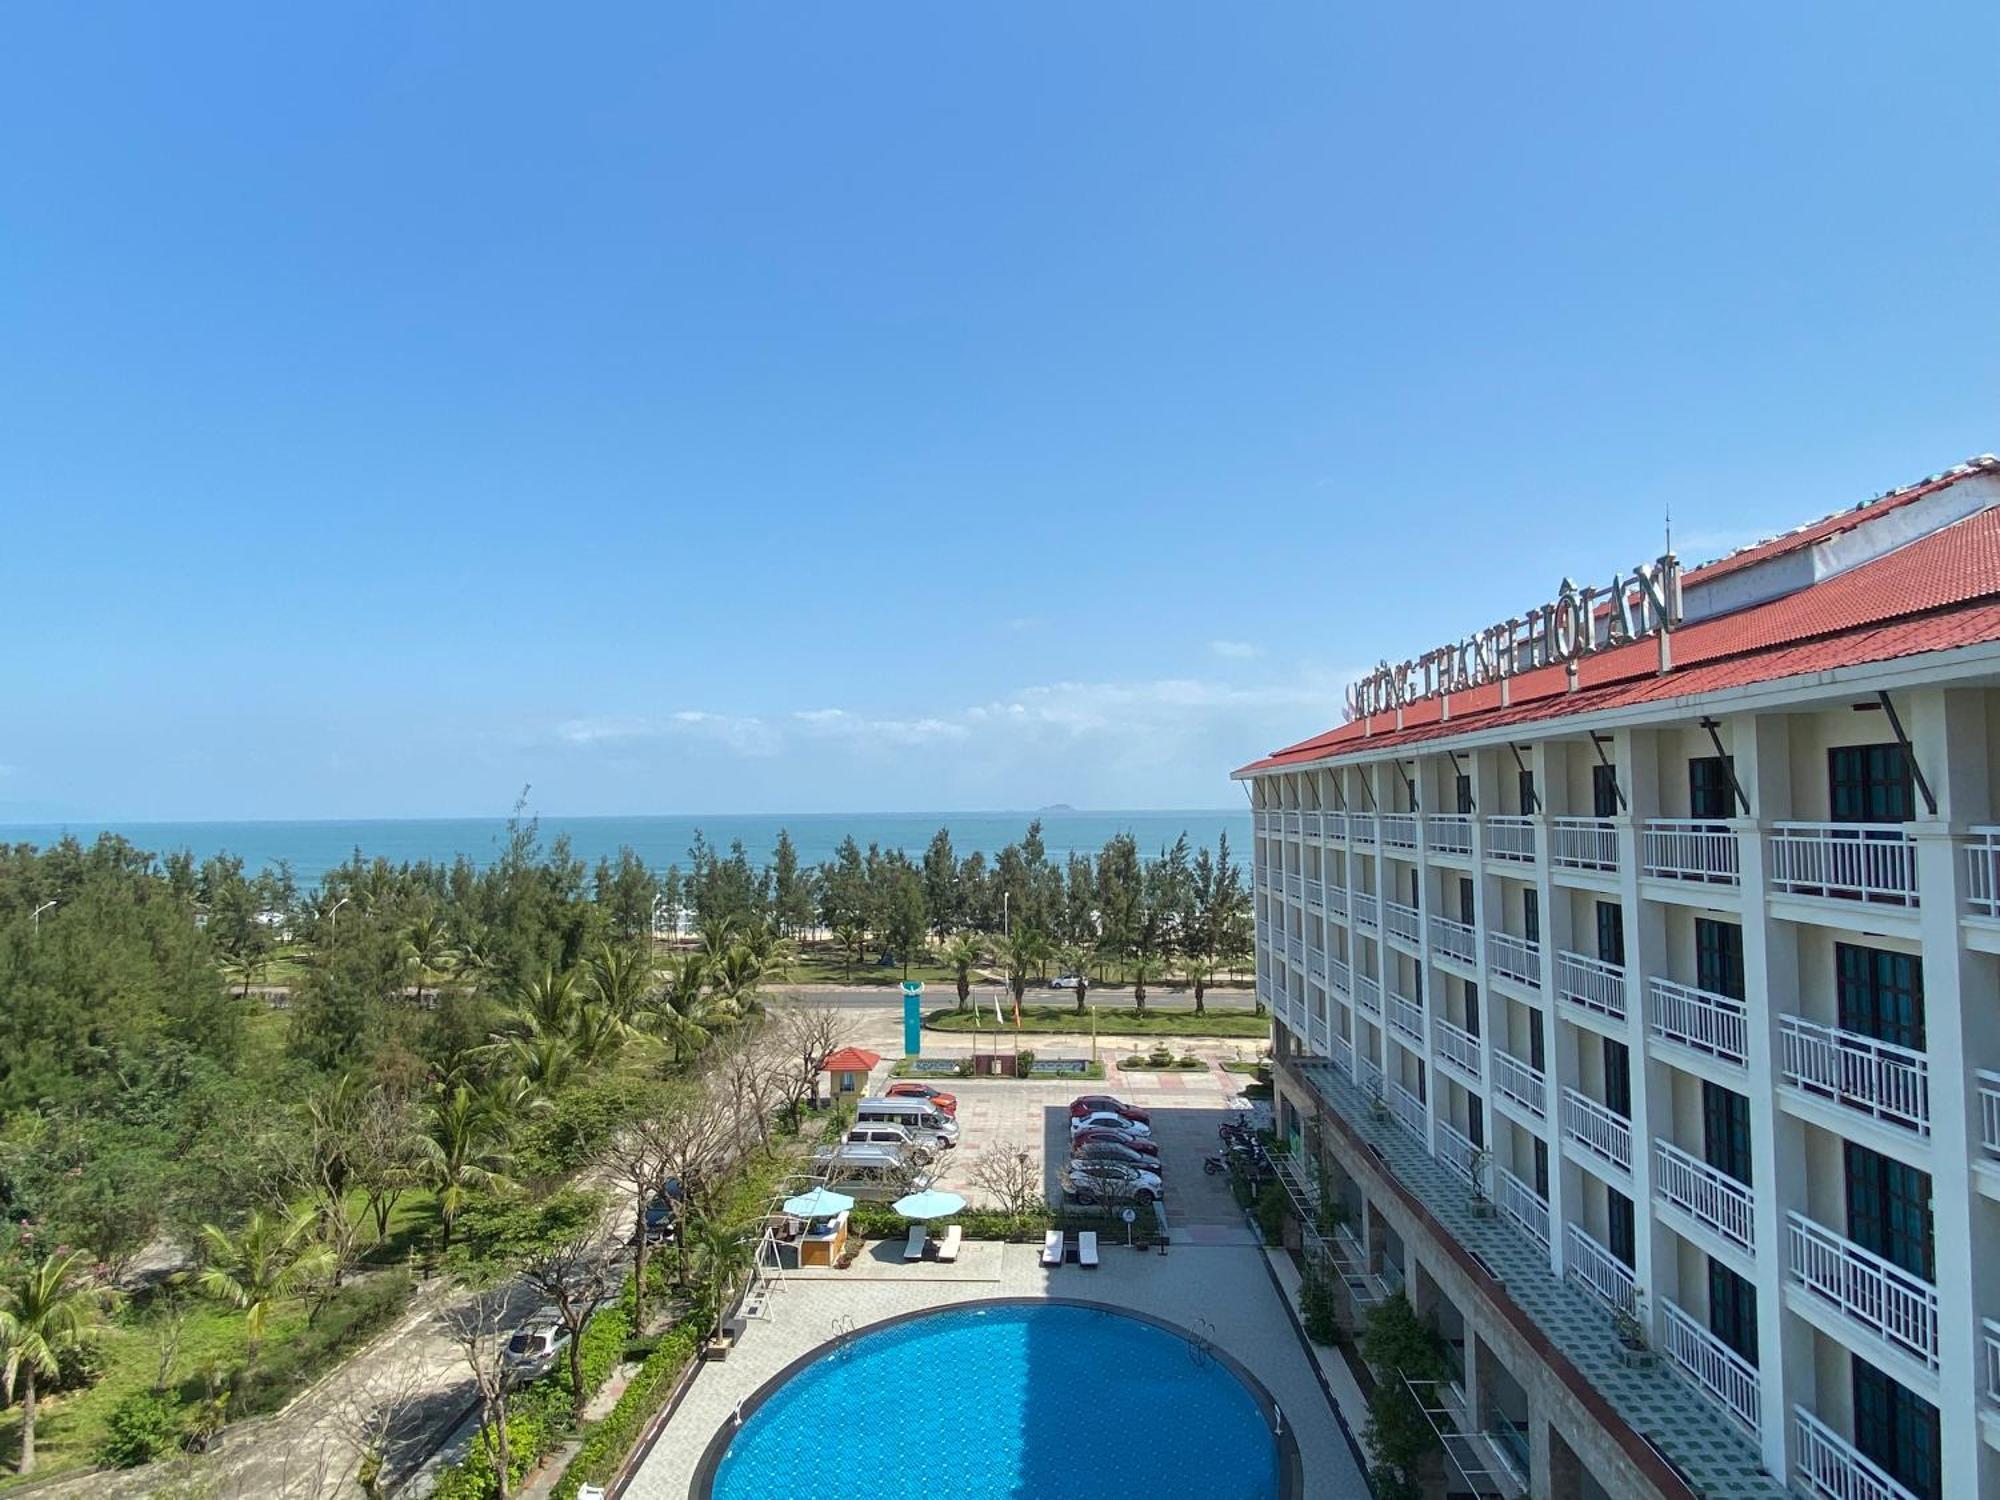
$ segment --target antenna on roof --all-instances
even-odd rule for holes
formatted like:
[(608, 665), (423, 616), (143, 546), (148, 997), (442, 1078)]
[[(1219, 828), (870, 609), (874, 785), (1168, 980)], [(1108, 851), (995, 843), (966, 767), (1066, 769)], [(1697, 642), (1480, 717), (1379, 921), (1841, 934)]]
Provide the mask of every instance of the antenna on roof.
[(1665, 553), (1670, 556), (1673, 552), (1671, 532), (1671, 501), (1669, 497), (1665, 505)]

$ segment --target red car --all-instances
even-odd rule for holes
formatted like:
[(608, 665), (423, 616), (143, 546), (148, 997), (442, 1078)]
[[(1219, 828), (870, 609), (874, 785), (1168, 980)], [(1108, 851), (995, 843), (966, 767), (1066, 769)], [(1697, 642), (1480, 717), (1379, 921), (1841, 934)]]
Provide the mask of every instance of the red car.
[(1082, 1117), (1090, 1114), (1104, 1112), (1114, 1113), (1142, 1124), (1151, 1124), (1150, 1112), (1107, 1095), (1080, 1096), (1073, 1101), (1070, 1110), (1072, 1117)]
[(926, 1083), (914, 1081), (897, 1081), (888, 1087), (885, 1097), (906, 1097), (927, 1099), (935, 1108), (955, 1117), (957, 1100), (955, 1095), (941, 1091)]
[(1150, 1139), (1106, 1128), (1093, 1128), (1077, 1132), (1072, 1139), (1072, 1149), (1085, 1144), (1098, 1143), (1109, 1143), (1123, 1146), (1156, 1161), (1159, 1156), (1159, 1147)]

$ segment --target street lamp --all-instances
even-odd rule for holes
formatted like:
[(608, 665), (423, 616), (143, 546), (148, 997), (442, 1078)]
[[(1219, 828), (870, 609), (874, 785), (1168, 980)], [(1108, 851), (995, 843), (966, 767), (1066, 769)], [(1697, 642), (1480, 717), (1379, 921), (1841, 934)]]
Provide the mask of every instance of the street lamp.
[(34, 932), (38, 937), (39, 929), (39, 918), (45, 912), (56, 907), (59, 903), (57, 899), (52, 898), (38, 906), (34, 909), (31, 916)]
[(352, 898), (347, 896), (342, 896), (329, 910), (327, 914), (330, 929), (337, 929), (337, 915), (340, 908), (349, 903)]

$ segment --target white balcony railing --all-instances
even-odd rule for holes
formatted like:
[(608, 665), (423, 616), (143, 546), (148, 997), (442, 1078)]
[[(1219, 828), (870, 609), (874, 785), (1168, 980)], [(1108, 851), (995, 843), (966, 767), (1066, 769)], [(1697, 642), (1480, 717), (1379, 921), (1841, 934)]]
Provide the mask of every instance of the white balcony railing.
[(1285, 880), (1286, 894), (1291, 901), (1298, 901), (1302, 899), (1303, 889), (1303, 882), (1302, 875), (1296, 871), (1286, 874)]
[(1636, 1315), (1636, 1284), (1632, 1270), (1573, 1221), (1565, 1226), (1565, 1258), (1567, 1274), (1608, 1306), (1629, 1315)]
[(1486, 819), (1486, 853), (1489, 858), (1521, 863), (1534, 863), (1537, 851), (1537, 824), (1533, 817), (1508, 815), (1489, 815)]
[(1551, 820), (1551, 858), (1552, 865), (1561, 868), (1615, 873), (1620, 867), (1618, 832), (1616, 824), (1609, 819), (1562, 817)]
[(1572, 1087), (1564, 1087), (1562, 1100), (1561, 1121), (1565, 1136), (1614, 1166), (1629, 1172), (1632, 1159), (1631, 1122)]
[(1387, 998), (1389, 1026), (1408, 1040), (1421, 1052), (1425, 1045), (1423, 1009), (1406, 997), (1392, 992)]
[(1650, 1027), (1653, 1036), (1740, 1065), (1747, 1059), (1747, 1011), (1742, 1001), (1655, 976), (1650, 981), (1651, 1004)]
[(1377, 898), (1371, 893), (1355, 891), (1350, 894), (1351, 915), (1355, 926), (1370, 930), (1376, 930), (1379, 926), (1378, 905)]
[(1625, 974), (1622, 966), (1563, 949), (1556, 955), (1555, 980), (1557, 993), (1564, 1000), (1617, 1021), (1625, 1021), (1627, 1014)]
[(1966, 884), (1965, 899), (1968, 912), (1991, 918), (2000, 916), (2000, 826), (1984, 825), (1969, 829), (1964, 850)]
[(1328, 963), (1329, 982), (1332, 989), (1338, 994), (1345, 996), (1351, 994), (1352, 983), (1350, 967), (1347, 962), (1336, 957), (1330, 957)]
[(1340, 810), (1328, 810), (1321, 813), (1321, 835), (1323, 840), (1330, 842), (1346, 839), (1347, 831), (1347, 814)]
[(1479, 1150), (1467, 1136), (1448, 1121), (1440, 1118), (1435, 1125), (1436, 1146), (1435, 1153), (1438, 1159), (1468, 1186), (1478, 1187), (1476, 1162)]
[(1361, 1010), (1378, 1017), (1382, 1014), (1382, 994), (1379, 980), (1369, 974), (1356, 973), (1354, 981), (1354, 1000)]
[(1754, 1253), (1753, 1207), (1750, 1189), (1735, 1178), (1664, 1140), (1655, 1140), (1655, 1185), (1662, 1198), (1737, 1246)]
[(1876, 824), (1777, 822), (1768, 842), (1771, 862), (1768, 878), (1772, 890), (1789, 894), (1837, 898), (1914, 907), (1918, 904), (1916, 847), (1900, 824)]
[(1976, 1076), (1980, 1110), (1982, 1147), (1989, 1156), (2000, 1157), (2000, 1074), (1989, 1070), (1979, 1070)]
[(1647, 876), (1736, 885), (1740, 880), (1740, 854), (1737, 833), (1726, 824), (1714, 821), (1683, 819), (1648, 819), (1643, 827), (1641, 871)]
[(1475, 929), (1469, 924), (1450, 918), (1433, 914), (1428, 921), (1430, 944), (1440, 956), (1452, 959), (1470, 968), (1477, 965), (1477, 946)]
[(1439, 1016), (1433, 1022), (1433, 1030), (1438, 1060), (1452, 1065), (1476, 1084), (1481, 1079), (1483, 1048), (1481, 1039), (1467, 1030)]
[(1466, 814), (1438, 814), (1428, 819), (1428, 846), (1432, 853), (1468, 856), (1472, 853), (1472, 818)]
[(1286, 948), (1289, 959), (1295, 965), (1303, 965), (1304, 949), (1302, 935), (1291, 935), (1286, 940)]
[(1382, 814), (1380, 818), (1380, 831), (1382, 843), (1389, 848), (1415, 849), (1418, 842), (1418, 816), (1413, 813), (1392, 812)]
[(1357, 1080), (1364, 1092), (1372, 1096), (1383, 1093), (1385, 1083), (1383, 1069), (1373, 1058), (1357, 1050), (1356, 1062)]
[(1927, 1059), (1923, 1053), (1797, 1016), (1784, 1015), (1779, 1017), (1781, 1070), (1785, 1082), (1856, 1111), (1924, 1136), (1931, 1130)]
[(1984, 1397), (1989, 1404), (2000, 1405), (2000, 1323), (1990, 1318), (1982, 1319), (1982, 1340), (1984, 1383)]
[(1347, 828), (1350, 842), (1359, 847), (1374, 848), (1377, 842), (1377, 817), (1375, 813), (1350, 811), (1347, 815)]
[(1487, 955), (1489, 967), (1494, 974), (1539, 989), (1541, 981), (1541, 949), (1539, 943), (1504, 931), (1493, 931), (1488, 934)]
[(1345, 887), (1328, 883), (1325, 894), (1325, 907), (1327, 915), (1345, 920), (1349, 913), (1348, 893)]
[(1528, 1063), (1496, 1047), (1493, 1053), (1493, 1087), (1495, 1092), (1509, 1099), (1538, 1118), (1545, 1118), (1546, 1100), (1545, 1074)]
[(1297, 839), (1301, 832), (1301, 814), (1295, 810), (1289, 810), (1284, 813), (1286, 835)]
[(1314, 948), (1308, 951), (1306, 959), (1306, 969), (1309, 977), (1319, 979), (1323, 984), (1326, 977), (1325, 955), (1321, 949)]
[(1934, 1369), (1938, 1363), (1938, 1304), (1936, 1287), (1873, 1252), (1793, 1210), (1789, 1214), (1788, 1269), (1793, 1280), (1859, 1326)]
[(1264, 810), (1259, 810), (1253, 813), (1253, 831), (1258, 834), (1263, 834), (1273, 831), (1273, 814)]
[(1317, 840), (1321, 835), (1321, 814), (1315, 810), (1308, 810), (1302, 813), (1302, 832), (1304, 837)]
[(1742, 1423), (1753, 1436), (1760, 1430), (1761, 1390), (1758, 1370), (1672, 1301), (1663, 1298), (1662, 1308), (1665, 1327), (1664, 1347), (1668, 1360)]
[(1306, 902), (1309, 907), (1316, 910), (1323, 910), (1324, 902), (1324, 886), (1321, 880), (1308, 877), (1304, 883), (1304, 893)]
[(1495, 1174), (1494, 1199), (1501, 1213), (1532, 1240), (1546, 1250), (1550, 1247), (1549, 1224), (1549, 1206), (1546, 1200), (1521, 1178), (1505, 1168), (1497, 1168)]
[(1803, 1407), (1794, 1407), (1796, 1476), (1805, 1493), (1819, 1500), (1919, 1500), (1916, 1496)]
[(1389, 935), (1417, 946), (1422, 945), (1422, 930), (1421, 917), (1417, 907), (1391, 899), (1384, 899), (1383, 904), (1384, 924)]
[(1424, 1105), (1411, 1090), (1398, 1081), (1391, 1081), (1388, 1092), (1388, 1101), (1392, 1113), (1399, 1123), (1421, 1144), (1427, 1144), (1427, 1113)]
[(1353, 1044), (1349, 1038), (1336, 1036), (1334, 1040), (1332, 1060), (1336, 1068), (1347, 1077), (1353, 1078), (1355, 1070), (1355, 1052)]

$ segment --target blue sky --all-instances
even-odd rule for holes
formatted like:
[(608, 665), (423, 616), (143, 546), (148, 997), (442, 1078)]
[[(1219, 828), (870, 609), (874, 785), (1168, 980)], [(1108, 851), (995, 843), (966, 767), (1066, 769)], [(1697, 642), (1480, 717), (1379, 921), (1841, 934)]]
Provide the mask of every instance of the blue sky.
[(1990, 5), (1225, 6), (1148, 2), (1078, 5), (378, 6), (152, 5), (15, 8), (0, 60), (0, 574), (13, 638), (0, 666), (0, 818), (381, 816), (503, 811), (524, 781), (551, 813), (1228, 805), (1232, 765), (1333, 723), (1347, 676), (1658, 550), (1665, 507), (1692, 561), (2000, 445), (2000, 108), (1967, 68), (2000, 42)]

